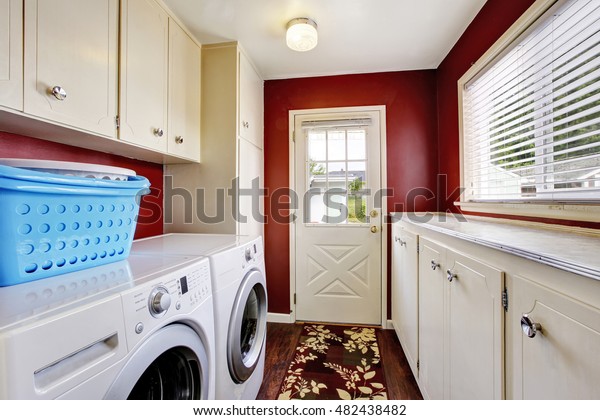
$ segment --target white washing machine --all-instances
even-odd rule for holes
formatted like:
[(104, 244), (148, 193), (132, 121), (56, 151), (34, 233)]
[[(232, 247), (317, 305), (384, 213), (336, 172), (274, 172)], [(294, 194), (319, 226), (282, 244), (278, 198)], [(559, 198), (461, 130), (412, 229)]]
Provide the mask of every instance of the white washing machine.
[(230, 235), (192, 234), (168, 234), (135, 241), (131, 251), (133, 255), (155, 253), (158, 249), (164, 255), (190, 254), (209, 257), (210, 261), (215, 318), (216, 364), (216, 399), (255, 399), (261, 386), (264, 372), (267, 308), (267, 297), (263, 246), (262, 237), (250, 237)]
[(214, 325), (209, 260), (195, 256), (151, 256), (135, 255), (127, 260), (90, 269), (0, 289), (0, 399), (213, 399), (215, 394), (214, 345)]

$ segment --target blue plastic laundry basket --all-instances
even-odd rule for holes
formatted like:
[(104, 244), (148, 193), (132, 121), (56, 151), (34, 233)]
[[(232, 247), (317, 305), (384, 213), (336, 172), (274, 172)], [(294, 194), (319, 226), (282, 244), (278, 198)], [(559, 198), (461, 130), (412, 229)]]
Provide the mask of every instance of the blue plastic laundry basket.
[(135, 230), (141, 196), (148, 193), (150, 184), (146, 178), (134, 175), (126, 181), (115, 181), (54, 174), (0, 165), (0, 286), (7, 286), (40, 279), (122, 260), (128, 257)]

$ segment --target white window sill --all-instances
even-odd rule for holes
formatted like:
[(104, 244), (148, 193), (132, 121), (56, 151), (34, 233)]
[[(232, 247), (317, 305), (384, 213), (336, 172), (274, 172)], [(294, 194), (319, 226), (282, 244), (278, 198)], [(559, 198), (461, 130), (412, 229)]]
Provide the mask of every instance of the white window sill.
[(487, 213), (522, 216), (568, 220), (591, 222), (600, 222), (600, 204), (578, 204), (558, 203), (554, 204), (550, 203), (495, 203), (485, 202), (455, 202), (454, 204), (464, 211), (482, 213)]

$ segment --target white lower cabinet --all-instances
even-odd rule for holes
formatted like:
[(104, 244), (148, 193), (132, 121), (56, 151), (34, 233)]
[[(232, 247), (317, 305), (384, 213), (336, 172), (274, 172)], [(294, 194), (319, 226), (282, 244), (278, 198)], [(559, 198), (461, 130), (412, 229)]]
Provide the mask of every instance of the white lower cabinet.
[(489, 265), (420, 236), (419, 270), (419, 383), (426, 399), (502, 399), (504, 394), (503, 367), (503, 341), (504, 309), (502, 305), (503, 272)]
[(418, 236), (402, 228), (398, 223), (393, 226), (392, 261), (392, 321), (405, 355), (413, 373), (417, 378), (418, 374), (417, 360), (418, 356), (418, 255), (417, 251), (418, 243)]
[(420, 237), (419, 270), (419, 297), (418, 301), (419, 313), (418, 333), (419, 337), (419, 384), (425, 399), (444, 399), (444, 355), (446, 351), (444, 347), (444, 307), (446, 303), (444, 297), (445, 284), (441, 266), (443, 247)]
[[(562, 241), (565, 230), (557, 229), (554, 233), (547, 227), (539, 229), (521, 225), (499, 224), (493, 227), (488, 220), (475, 219), (467, 226), (448, 223), (443, 231), (434, 221), (430, 229), (426, 223), (413, 223), (404, 219), (394, 223), (392, 254), (392, 321), (411, 367), (415, 339), (418, 350), (416, 379), (425, 399), (600, 399), (600, 282), (596, 264), (584, 261), (580, 263), (586, 271), (577, 271), (577, 267), (554, 261), (542, 262), (545, 256), (559, 253), (525, 255), (530, 250), (508, 251), (513, 243), (507, 243), (514, 235), (527, 235), (527, 243), (535, 249), (560, 249), (554, 245)], [(600, 237), (595, 232), (585, 231), (570, 241), (585, 243), (587, 247), (598, 246), (593, 237)], [(407, 279), (418, 278), (418, 318), (407, 316), (413, 310), (415, 293)], [(485, 246), (477, 242), (477, 238), (491, 239), (490, 230), (507, 242)], [(416, 337), (411, 335), (405, 321), (419, 327)], [(454, 233), (453, 229), (467, 231), (476, 239)]]
[[(544, 279), (531, 279), (515, 275), (510, 299), (512, 344), (507, 350), (511, 352), (512, 366), (508, 373), (512, 379), (513, 399), (600, 399), (600, 308), (579, 301), (542, 285), (539, 281)], [(556, 269), (556, 275), (560, 277), (560, 271)], [(532, 325), (537, 327), (534, 332)]]

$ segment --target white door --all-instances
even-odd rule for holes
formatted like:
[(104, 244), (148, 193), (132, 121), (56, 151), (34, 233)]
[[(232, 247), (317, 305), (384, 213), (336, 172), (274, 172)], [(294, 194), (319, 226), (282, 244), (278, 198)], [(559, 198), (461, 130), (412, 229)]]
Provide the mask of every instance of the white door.
[(382, 130), (380, 123), (385, 121), (384, 108), (326, 113), (299, 113), (294, 116), (294, 138), (295, 190), (299, 197), (297, 218), (294, 224), (296, 313), (296, 320), (326, 322), (381, 325), (382, 319), (382, 250), (380, 189), (381, 183), (381, 146)]

